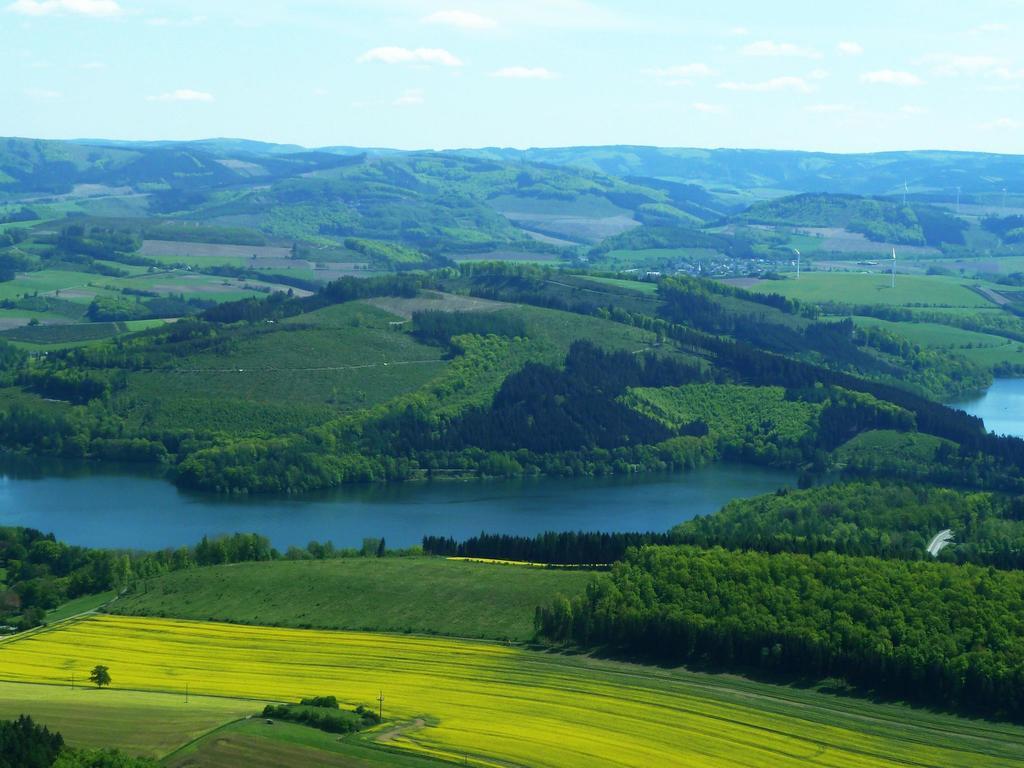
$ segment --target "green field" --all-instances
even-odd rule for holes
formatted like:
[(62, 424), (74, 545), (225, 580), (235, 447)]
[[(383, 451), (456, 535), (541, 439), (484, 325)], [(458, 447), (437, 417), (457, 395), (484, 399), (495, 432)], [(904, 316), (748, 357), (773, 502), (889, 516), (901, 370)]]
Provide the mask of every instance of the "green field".
[(637, 291), (644, 293), (653, 294), (657, 294), (657, 284), (654, 282), (633, 280), (610, 278), (591, 276), (587, 276), (588, 280), (599, 283)]
[(593, 574), (585, 572), (461, 562), (429, 557), (403, 558), (394, 557), (251, 563), (178, 571), (136, 587), (136, 591), (110, 605), (111, 613), (225, 621), (262, 625), (418, 633), (522, 641), (532, 638), (534, 609), (557, 593), (570, 597), (582, 593)]
[[(710, 768), (745, 766), (856, 768), (1002, 768), (1024, 764), (1024, 727), (967, 719), (863, 699), (825, 694), (812, 688), (770, 685), (729, 675), (708, 674), (517, 649), (491, 643), (380, 634), (287, 629), (121, 617), (97, 616), (4, 643), (0, 657), (0, 680), (64, 683), (73, 670), (87, 670), (101, 658), (110, 668), (115, 690), (87, 694), (94, 698), (128, 688), (181, 695), (185, 683), (201, 694), (243, 698), (250, 712), (253, 701), (293, 701), (302, 696), (334, 694), (347, 705), (372, 703), (384, 692), (385, 719), (408, 727), (388, 744), (413, 755), (432, 756), (475, 766), (533, 766), (537, 768), (680, 765)], [(107, 725), (109, 738), (140, 743), (144, 737), (115, 719)], [(95, 716), (88, 708), (75, 709), (78, 717)]]
[(187, 706), (183, 695), (121, 690), (97, 690), (88, 686), (87, 674), (78, 674), (74, 690), (69, 675), (63, 685), (40, 685), (0, 682), (0, 719), (12, 719), (24, 714), (62, 734), (68, 744), (74, 747), (115, 747), (135, 754), (158, 758), (224, 724), (261, 710), (262, 702), (219, 697), (191, 696)]
[(99, 594), (84, 596), (67, 602), (55, 609), (47, 612), (45, 620), (47, 624), (52, 624), (83, 613), (96, 610), (101, 606), (111, 601), (117, 595), (116, 591), (110, 591)]
[(799, 280), (792, 278), (780, 281), (765, 281), (752, 286), (748, 290), (763, 293), (774, 293), (807, 302), (831, 302), (868, 305), (920, 306), (951, 308), (977, 308), (994, 306), (991, 301), (969, 288), (978, 281), (942, 276), (897, 275), (896, 288), (890, 288), (890, 275), (843, 272), (810, 272), (803, 274)]
[(232, 723), (169, 755), (162, 762), (169, 768), (305, 768), (312, 766), (327, 768), (369, 768), (375, 766), (402, 768), (437, 768), (439, 761), (371, 746), (366, 735), (341, 737), (297, 724), (278, 721), (268, 724), (262, 717), (248, 720)]
[(854, 317), (856, 324), (867, 327), (882, 327), (923, 347), (953, 352), (986, 367), (991, 367), (1001, 363), (1024, 365), (1024, 344), (1004, 337), (928, 322), (894, 322), (868, 317)]

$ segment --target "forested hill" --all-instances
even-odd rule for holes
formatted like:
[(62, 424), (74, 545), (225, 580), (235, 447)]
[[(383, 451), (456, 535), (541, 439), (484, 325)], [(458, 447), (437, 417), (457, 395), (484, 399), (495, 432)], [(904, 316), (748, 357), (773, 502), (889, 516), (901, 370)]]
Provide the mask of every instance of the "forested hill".
[(779, 150), (671, 148), (640, 146), (595, 146), (520, 150), (500, 148), (477, 150), (456, 150), (460, 154), (579, 167), (618, 176), (670, 179), (699, 185), (710, 189), (767, 190), (790, 192), (824, 191), (865, 195), (893, 194), (903, 191), (905, 182), (914, 193), (943, 193), (946, 197), (959, 186), (968, 194), (1000, 192), (1003, 187), (1019, 188), (1024, 180), (1024, 157), (970, 152), (929, 151), (841, 154)]
[[(615, 145), (607, 146), (517, 149), (507, 148), (465, 148), (439, 153), (512, 165), (533, 164), (568, 168), (638, 181), (654, 179), (688, 185), (714, 193), (772, 191), (771, 197), (780, 193), (827, 192), (866, 195), (891, 195), (903, 192), (904, 185), (921, 198), (940, 195), (945, 201), (958, 186), (966, 196), (991, 194), (1024, 186), (1024, 157), (972, 152), (927, 151), (844, 154), (779, 150), (674, 148)], [(166, 180), (166, 173), (154, 178), (154, 172), (173, 167), (192, 184), (198, 179), (240, 182), (253, 177), (278, 178), (336, 165), (339, 158), (358, 156), (387, 157), (432, 153), (346, 146), (315, 148), (236, 139), (211, 139), (188, 142), (121, 142), (95, 139), (70, 141), (0, 138), (0, 189), (55, 192), (71, 183), (125, 183)]]

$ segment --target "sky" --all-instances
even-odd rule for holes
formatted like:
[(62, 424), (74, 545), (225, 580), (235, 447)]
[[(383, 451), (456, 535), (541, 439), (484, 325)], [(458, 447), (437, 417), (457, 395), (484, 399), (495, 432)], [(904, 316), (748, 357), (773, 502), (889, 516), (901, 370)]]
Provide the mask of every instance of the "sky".
[(838, 152), (931, 149), (1024, 153), (1024, 0), (861, 0), (856, 3), (725, 0), (697, 3), (675, 0), (0, 0), (0, 136), (166, 140), (237, 137), (310, 146), (349, 145), (410, 149), (496, 146), (527, 147), (614, 144), (792, 149)]

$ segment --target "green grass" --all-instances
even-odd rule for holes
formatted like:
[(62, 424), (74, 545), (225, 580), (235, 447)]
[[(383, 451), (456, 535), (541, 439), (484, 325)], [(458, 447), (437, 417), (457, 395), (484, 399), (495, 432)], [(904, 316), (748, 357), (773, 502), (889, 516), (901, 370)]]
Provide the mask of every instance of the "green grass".
[(868, 317), (854, 317), (855, 322), (859, 325), (867, 327), (881, 327), (925, 348), (939, 349), (958, 354), (980, 365), (991, 367), (1001, 363), (1024, 365), (1024, 344), (996, 335), (966, 330), (936, 323), (920, 322), (894, 322)]
[(994, 303), (967, 287), (977, 281), (941, 276), (925, 276), (897, 275), (896, 288), (890, 288), (890, 276), (882, 274), (866, 274), (847, 272), (812, 272), (803, 274), (799, 280), (793, 279), (767, 281), (752, 286), (749, 290), (762, 293), (774, 293), (808, 302), (834, 302), (865, 305), (926, 306), (968, 308), (992, 307)]
[(350, 735), (343, 738), (308, 727), (280, 721), (268, 725), (262, 717), (227, 725), (164, 759), (164, 765), (170, 768), (236, 768), (306, 768), (313, 766), (328, 768), (370, 768), (376, 766), (402, 768), (429, 768), (441, 764), (430, 758), (404, 754), (369, 745), (366, 735)]
[(652, 248), (648, 249), (622, 249), (610, 251), (594, 260), (594, 265), (602, 269), (619, 270), (637, 269), (642, 270), (656, 270), (667, 267), (681, 261), (692, 261), (716, 257), (722, 257), (720, 253), (712, 249), (700, 248)]
[(47, 612), (45, 619), (47, 624), (52, 624), (85, 612), (92, 611), (109, 602), (117, 595), (116, 591), (109, 591), (96, 595), (88, 595), (67, 602), (55, 609)]
[(646, 293), (653, 294), (657, 294), (657, 284), (653, 282), (591, 276), (587, 276), (587, 280)]
[(74, 288), (84, 288), (88, 283), (108, 280), (98, 275), (78, 272), (59, 270), (43, 270), (35, 272), (20, 274), (12, 281), (0, 283), (0, 299), (12, 299), (26, 294), (30, 295), (36, 293), (44, 294), (59, 290), (63, 291)]
[(11, 719), (23, 714), (31, 716), (35, 721), (61, 733), (67, 743), (74, 747), (115, 747), (134, 754), (158, 758), (217, 727), (261, 709), (262, 703), (226, 698), (192, 696), (186, 706), (183, 695), (115, 690), (99, 690), (82, 686), (88, 682), (79, 678), (72, 690), (69, 677), (67, 686), (41, 685), (0, 682), (0, 719)]
[(427, 557), (405, 558), (396, 557), (250, 563), (179, 571), (147, 582), (109, 606), (111, 613), (225, 621), (280, 626), (399, 632), (524, 641), (533, 636), (534, 609), (556, 594), (580, 595), (593, 575), (585, 572), (466, 562)]

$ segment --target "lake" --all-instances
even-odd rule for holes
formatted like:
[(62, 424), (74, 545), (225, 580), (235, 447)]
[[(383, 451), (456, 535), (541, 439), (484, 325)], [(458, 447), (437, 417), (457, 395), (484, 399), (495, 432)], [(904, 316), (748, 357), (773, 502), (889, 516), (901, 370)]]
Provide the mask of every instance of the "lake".
[(996, 379), (991, 386), (983, 395), (950, 404), (984, 420), (987, 429), (998, 434), (1015, 436), (1024, 438), (1024, 379)]
[(535, 479), (465, 482), (442, 482), (351, 487), (300, 497), (221, 497), (181, 491), (152, 471), (137, 467), (8, 458), (0, 458), (0, 525), (27, 526), (54, 533), (61, 541), (86, 546), (150, 549), (196, 544), (204, 535), (253, 531), (269, 537), (277, 548), (330, 540), (337, 546), (359, 546), (364, 537), (385, 537), (390, 547), (405, 547), (420, 543), (423, 535), (443, 535), (463, 539), (483, 531), (531, 536), (547, 530), (664, 531), (683, 520), (716, 511), (733, 498), (753, 496), (794, 484), (794, 473), (754, 467), (717, 464), (685, 473), (616, 478)]

